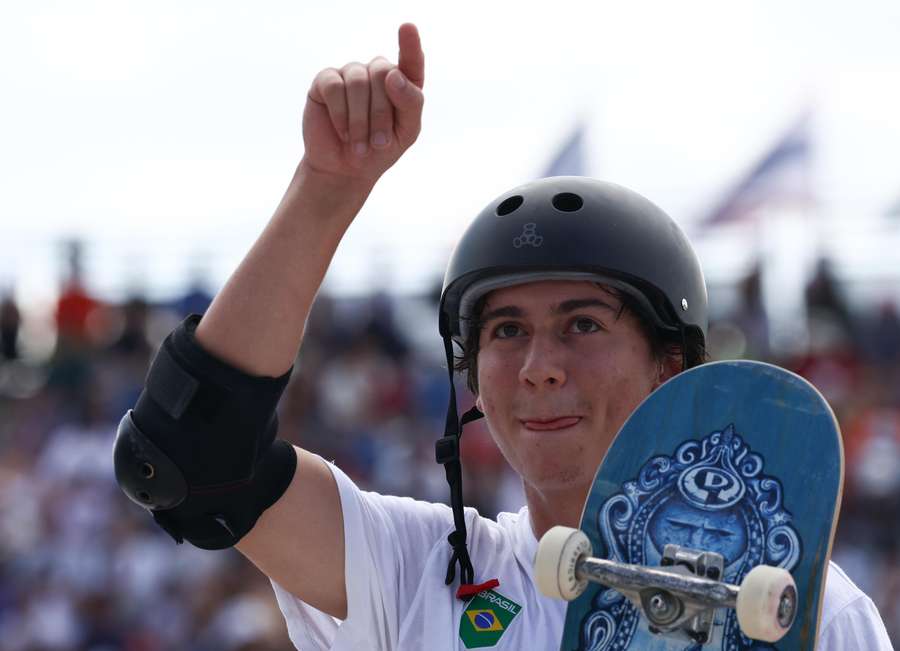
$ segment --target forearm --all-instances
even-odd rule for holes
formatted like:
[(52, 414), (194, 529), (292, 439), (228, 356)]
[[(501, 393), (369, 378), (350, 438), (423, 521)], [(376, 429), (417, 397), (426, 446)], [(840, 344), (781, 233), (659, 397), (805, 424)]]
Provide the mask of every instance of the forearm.
[(196, 330), (197, 341), (208, 351), (249, 374), (278, 377), (288, 370), (296, 357), (310, 309), (340, 240), (369, 195), (372, 185), (355, 180), (339, 180), (333, 176), (317, 174), (301, 162), (284, 197), (263, 232), (213, 301)]

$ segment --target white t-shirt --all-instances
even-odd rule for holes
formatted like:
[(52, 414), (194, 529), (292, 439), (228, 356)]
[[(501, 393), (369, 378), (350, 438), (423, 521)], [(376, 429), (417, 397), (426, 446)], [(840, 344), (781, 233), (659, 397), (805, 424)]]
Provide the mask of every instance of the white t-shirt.
[[(272, 581), (277, 600), (286, 621), (290, 638), (299, 651), (419, 650), (444, 651), (465, 649), (460, 632), (489, 641), (499, 627), (503, 631), (493, 649), (559, 649), (567, 603), (542, 596), (534, 585), (532, 565), (538, 544), (525, 506), (517, 513), (501, 513), (496, 521), (479, 516), (473, 508), (465, 509), (470, 554), (480, 582), (496, 577), (500, 583), (487, 598), (493, 602), (483, 609), (455, 597), (455, 590), (443, 583), (451, 551), (446, 538), (453, 529), (453, 514), (448, 506), (360, 491), (341, 470), (329, 463), (338, 486), (344, 518), (346, 585), (349, 616), (342, 622), (307, 605)], [(833, 562), (827, 577), (818, 651), (889, 650), (893, 649), (875, 606)], [(481, 612), (501, 613), (501, 621), (478, 619)]]

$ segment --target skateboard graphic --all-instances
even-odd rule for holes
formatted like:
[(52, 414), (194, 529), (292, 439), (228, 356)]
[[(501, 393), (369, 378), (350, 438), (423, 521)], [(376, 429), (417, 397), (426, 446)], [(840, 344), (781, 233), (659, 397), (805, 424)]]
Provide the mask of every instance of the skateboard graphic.
[(535, 578), (543, 594), (569, 600), (561, 651), (655, 651), (772, 649), (814, 651), (827, 569), (842, 491), (843, 453), (837, 421), (826, 401), (810, 383), (788, 371), (762, 362), (730, 361), (706, 364), (680, 374), (657, 389), (635, 411), (617, 435), (595, 476), (578, 529), (554, 527), (542, 537), (535, 562)]

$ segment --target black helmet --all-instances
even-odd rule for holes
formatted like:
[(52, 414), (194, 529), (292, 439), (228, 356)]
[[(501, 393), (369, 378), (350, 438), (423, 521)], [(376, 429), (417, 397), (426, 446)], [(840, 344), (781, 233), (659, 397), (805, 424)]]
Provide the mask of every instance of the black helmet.
[(566, 176), (545, 178), (515, 188), (492, 201), (468, 227), (451, 256), (444, 280), (439, 311), (439, 330), (443, 337), (451, 383), (451, 392), (444, 437), (437, 442), (437, 460), (446, 467), (456, 528), (449, 538), (453, 551), (445, 582), (453, 582), (456, 561), (460, 563), (463, 585), (457, 595), (465, 597), (483, 586), (473, 586), (474, 572), (467, 552), (465, 522), (463, 516), (459, 443), (462, 425), (482, 416), (474, 407), (459, 420), (454, 387), (452, 340), (462, 345), (467, 337), (467, 327), (476, 301), (493, 289), (539, 280), (596, 280), (632, 295), (647, 317), (661, 330), (678, 335), (685, 353), (687, 339), (704, 345), (708, 324), (706, 285), (697, 256), (682, 230), (666, 213), (641, 195), (618, 185), (586, 177)]
[(659, 329), (675, 332), (688, 329), (704, 343), (708, 325), (706, 286), (697, 256), (681, 229), (667, 214), (644, 197), (621, 186), (591, 178), (567, 176), (546, 178), (517, 187), (492, 201), (469, 226), (453, 252), (445, 275), (440, 306), (440, 334), (462, 343), (465, 337), (467, 320), (477, 299), (493, 289), (535, 280), (568, 279), (598, 279), (633, 296)]

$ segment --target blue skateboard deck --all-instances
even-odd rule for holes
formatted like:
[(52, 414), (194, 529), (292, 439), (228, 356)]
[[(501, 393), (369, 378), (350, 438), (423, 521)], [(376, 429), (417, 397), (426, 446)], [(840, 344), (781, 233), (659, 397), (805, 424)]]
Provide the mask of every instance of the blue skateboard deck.
[(778, 367), (757, 361), (714, 362), (686, 371), (661, 386), (640, 405), (619, 432), (597, 472), (582, 514), (580, 527), (590, 539), (594, 556), (631, 564), (659, 566), (665, 543), (723, 554), (725, 566), (724, 582), (738, 585), (753, 566), (764, 564), (788, 569), (797, 585), (798, 613), (787, 636), (773, 644), (748, 639), (741, 632), (733, 609), (717, 609), (709, 641), (701, 645), (677, 634), (656, 635), (649, 630), (646, 617), (620, 593), (594, 583), (568, 606), (561, 650), (655, 651), (772, 649), (814, 651), (828, 563), (840, 503), (843, 480), (843, 451), (837, 422), (826, 400), (805, 379)]

